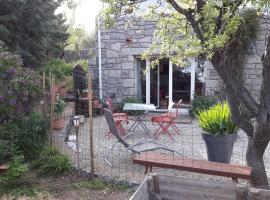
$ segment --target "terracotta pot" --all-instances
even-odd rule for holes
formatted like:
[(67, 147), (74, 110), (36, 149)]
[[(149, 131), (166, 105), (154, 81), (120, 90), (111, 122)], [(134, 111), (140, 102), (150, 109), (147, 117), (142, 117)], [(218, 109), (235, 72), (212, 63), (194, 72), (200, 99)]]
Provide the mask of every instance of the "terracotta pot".
[(64, 121), (65, 123), (64, 117), (58, 117), (54, 119), (53, 122), (53, 129), (56, 130), (60, 130), (64, 128)]

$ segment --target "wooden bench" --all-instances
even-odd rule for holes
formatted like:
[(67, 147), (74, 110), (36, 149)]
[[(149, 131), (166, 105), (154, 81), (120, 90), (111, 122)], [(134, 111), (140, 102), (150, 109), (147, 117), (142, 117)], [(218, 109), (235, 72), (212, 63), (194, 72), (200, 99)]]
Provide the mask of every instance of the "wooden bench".
[(238, 182), (238, 179), (244, 179), (250, 181), (251, 179), (251, 173), (252, 169), (251, 167), (235, 165), (236, 164), (229, 164), (213, 162), (208, 161), (204, 160), (197, 160), (181, 157), (179, 156), (162, 154), (155, 152), (145, 152), (136, 155), (133, 159), (133, 164), (145, 165), (145, 175), (150, 167), (150, 171), (152, 171), (152, 167), (157, 167), (173, 169), (192, 172), (200, 173), (204, 174), (220, 176), (232, 178), (233, 182)]

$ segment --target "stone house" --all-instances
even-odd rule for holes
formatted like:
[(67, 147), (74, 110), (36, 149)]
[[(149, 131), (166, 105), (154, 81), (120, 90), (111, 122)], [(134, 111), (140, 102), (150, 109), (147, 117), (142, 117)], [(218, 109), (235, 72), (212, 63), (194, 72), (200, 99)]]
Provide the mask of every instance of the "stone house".
[[(115, 103), (119, 103), (126, 97), (135, 97), (139, 98), (146, 103), (153, 103), (157, 106), (164, 106), (164, 99), (174, 102), (181, 98), (188, 104), (194, 98), (195, 94), (212, 96), (222, 94), (223, 83), (220, 78), (209, 62), (204, 62), (204, 70), (200, 69), (200, 64), (197, 59), (190, 58), (190, 66), (184, 69), (175, 65), (168, 59), (163, 59), (157, 67), (153, 69), (150, 66), (150, 60), (142, 60), (141, 56), (144, 51), (148, 49), (153, 39), (155, 28), (155, 21), (147, 21), (138, 17), (131, 20), (134, 25), (126, 29), (124, 20), (119, 20), (114, 27), (110, 29), (106, 29), (101, 25), (100, 31), (97, 31), (96, 57), (89, 60), (89, 68), (94, 76), (94, 85), (96, 94), (104, 97), (108, 96), (112, 97)], [(244, 63), (243, 77), (244, 81), (248, 88), (255, 97), (259, 95), (262, 73), (262, 68), (261, 57), (266, 48), (266, 40), (270, 30), (270, 19), (267, 15), (260, 18), (260, 24), (256, 40), (251, 46), (252, 54), (248, 55)]]

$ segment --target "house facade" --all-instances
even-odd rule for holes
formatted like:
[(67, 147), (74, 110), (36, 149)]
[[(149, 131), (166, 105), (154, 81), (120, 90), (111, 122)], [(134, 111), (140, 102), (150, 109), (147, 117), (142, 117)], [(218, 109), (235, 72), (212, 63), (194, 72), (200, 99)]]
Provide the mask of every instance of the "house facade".
[[(154, 69), (150, 67), (150, 61), (156, 57), (145, 60), (141, 59), (141, 54), (150, 47), (153, 39), (156, 21), (146, 21), (139, 17), (132, 18), (132, 26), (126, 28), (124, 20), (119, 20), (112, 29), (106, 29), (101, 25), (99, 31), (97, 31), (96, 57), (90, 59), (89, 68), (94, 77), (94, 90), (96, 94), (103, 98), (108, 96), (114, 99), (114, 103), (119, 103), (126, 97), (134, 97), (139, 98), (146, 103), (153, 103), (157, 106), (162, 106), (165, 99), (171, 101), (176, 101), (181, 98), (185, 103), (189, 103), (193, 99), (195, 94), (212, 96), (215, 95), (222, 95), (223, 91), (223, 84), (220, 78), (209, 62), (204, 62), (204, 70), (200, 68), (199, 61), (193, 58), (190, 59), (190, 65), (185, 68), (174, 65), (169, 58), (161, 60), (159, 65)], [(269, 17), (264, 16), (260, 19), (260, 23), (257, 39), (251, 47), (252, 53), (248, 55), (245, 61), (243, 73), (243, 79), (248, 88), (255, 97), (259, 95), (262, 73), (262, 68), (261, 57), (266, 48), (266, 40), (270, 30), (270, 22)]]

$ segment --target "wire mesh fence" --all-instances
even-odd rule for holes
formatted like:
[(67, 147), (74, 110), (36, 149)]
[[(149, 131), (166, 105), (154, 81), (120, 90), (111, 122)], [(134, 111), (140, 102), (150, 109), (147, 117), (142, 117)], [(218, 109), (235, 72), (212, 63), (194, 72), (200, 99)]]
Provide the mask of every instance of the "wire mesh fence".
[[(180, 157), (203, 161), (207, 160), (207, 152), (205, 143), (202, 138), (201, 131), (197, 119), (192, 120), (189, 115), (181, 110), (175, 122), (176, 127), (181, 131), (179, 135), (173, 127), (167, 127), (167, 131), (173, 136), (168, 135), (166, 131), (162, 131), (157, 123), (153, 123), (153, 117), (162, 115), (159, 110), (149, 112), (140, 119), (144, 126), (138, 125), (129, 137), (125, 137), (130, 133), (130, 129), (138, 118), (138, 115), (129, 115), (127, 124), (125, 121), (121, 124), (122, 131), (118, 129), (118, 133), (129, 146), (128, 147), (124, 144), (118, 141), (116, 137), (112, 134), (105, 117), (103, 113), (103, 108), (99, 105), (94, 105), (94, 108), (92, 109), (93, 117), (89, 114), (79, 115), (79, 129), (74, 128), (75, 104), (74, 100), (66, 103), (65, 109), (61, 116), (59, 123), (64, 123), (63, 129), (53, 129), (52, 134), (53, 144), (58, 147), (61, 151), (69, 156), (73, 166), (81, 172), (91, 173), (91, 152), (93, 153), (94, 165), (92, 169), (98, 175), (102, 177), (135, 183), (140, 183), (143, 179), (145, 170), (143, 166), (133, 163), (133, 159), (135, 154), (146, 149), (154, 149), (159, 145), (163, 145), (181, 155), (173, 154), (164, 148), (150, 151), (156, 153), (158, 159), (159, 154), (172, 155), (175, 160)], [(240, 130), (237, 135), (232, 154), (231, 163), (243, 166), (246, 166), (245, 156), (248, 140), (244, 132)], [(153, 168), (154, 172), (170, 175), (197, 178), (207, 180), (231, 181), (231, 179), (222, 177), (189, 172), (179, 170), (160, 168)], [(270, 149), (267, 148), (264, 159), (268, 175), (270, 175)], [(156, 142), (154, 147), (147, 143), (146, 146), (131, 146), (137, 143), (145, 140), (149, 141), (152, 140)], [(90, 145), (91, 132), (93, 135), (93, 146)], [(160, 134), (154, 135), (159, 130), (161, 130)], [(137, 147), (136, 151), (129, 147)], [(91, 120), (93, 126), (91, 129)], [(87, 91), (91, 91), (90, 87)], [(165, 158), (164, 163), (167, 162)]]

